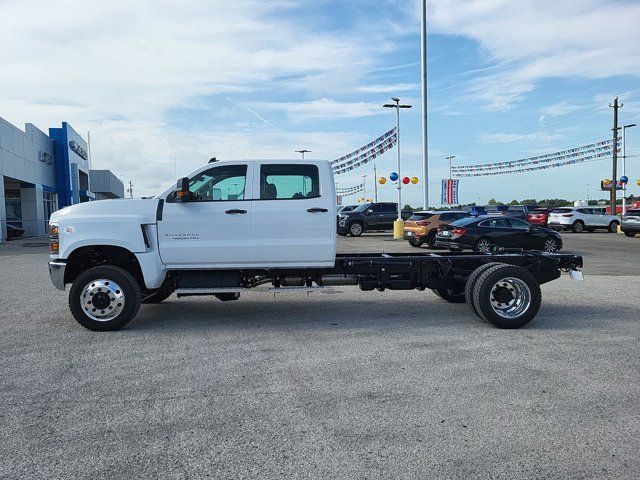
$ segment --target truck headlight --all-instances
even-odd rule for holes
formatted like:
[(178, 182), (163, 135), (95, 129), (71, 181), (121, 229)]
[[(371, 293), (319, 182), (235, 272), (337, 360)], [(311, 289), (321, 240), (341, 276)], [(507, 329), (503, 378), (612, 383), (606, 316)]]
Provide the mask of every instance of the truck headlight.
[(57, 254), (59, 251), (59, 223), (50, 223), (49, 228), (49, 240), (50, 254)]

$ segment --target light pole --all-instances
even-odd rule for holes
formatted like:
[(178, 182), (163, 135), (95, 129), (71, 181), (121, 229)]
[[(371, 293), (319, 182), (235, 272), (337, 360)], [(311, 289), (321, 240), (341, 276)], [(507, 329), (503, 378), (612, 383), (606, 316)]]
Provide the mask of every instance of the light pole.
[(309, 153), (312, 151), (305, 149), (301, 149), (303, 150), (298, 150), (294, 151), (297, 153), (301, 153), (302, 159), (303, 161), (305, 158), (305, 153)]
[[(626, 146), (625, 133), (627, 128), (631, 128), (636, 126), (636, 124), (629, 124), (622, 127), (622, 176), (626, 176)], [(622, 191), (623, 196), (622, 203), (622, 215), (626, 215), (626, 184), (623, 184), (622, 188), (623, 192)], [(614, 179), (614, 189), (618, 179)]]
[(401, 197), (401, 190), (402, 182), (400, 164), (400, 109), (407, 109), (412, 107), (411, 105), (401, 104), (399, 98), (393, 97), (390, 99), (395, 103), (389, 104), (384, 104), (383, 108), (394, 108), (396, 111), (396, 137), (397, 159), (397, 172), (398, 176), (397, 181), (397, 219), (394, 223), (394, 239), (402, 238), (403, 230), (401, 210), (402, 212)]
[(428, 182), (429, 178), (428, 167), (428, 143), (427, 136), (428, 132), (427, 125), (427, 0), (421, 0), (421, 91), (422, 123), (422, 143), (423, 165), (423, 198), (424, 210), (428, 210), (429, 206), (429, 191)]
[(375, 163), (374, 164), (374, 200), (377, 204), (378, 200), (378, 196), (377, 191), (378, 187), (377, 186), (378, 182), (377, 171)]
[(452, 160), (457, 156), (453, 155), (452, 156), (448, 156), (444, 158), (449, 161), (449, 180), (453, 179), (452, 178)]
[(366, 180), (367, 174), (363, 174), (362, 176), (363, 188), (363, 196), (365, 200), (365, 204), (367, 200), (366, 195)]

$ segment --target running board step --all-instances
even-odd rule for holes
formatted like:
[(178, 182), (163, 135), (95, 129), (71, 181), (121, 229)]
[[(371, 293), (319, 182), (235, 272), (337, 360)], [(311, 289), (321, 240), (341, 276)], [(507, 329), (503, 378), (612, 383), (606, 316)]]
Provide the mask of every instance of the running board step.
[(178, 295), (202, 295), (222, 293), (240, 293), (243, 289), (239, 287), (194, 287), (190, 288), (179, 288), (174, 291)]

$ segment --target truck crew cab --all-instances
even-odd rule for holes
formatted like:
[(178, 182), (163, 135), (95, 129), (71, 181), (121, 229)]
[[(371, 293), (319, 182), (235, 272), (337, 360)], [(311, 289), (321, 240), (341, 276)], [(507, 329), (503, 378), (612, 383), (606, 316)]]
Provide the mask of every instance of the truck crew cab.
[(503, 254), (336, 254), (336, 212), (333, 174), (328, 161), (292, 161), (257, 160), (218, 162), (204, 166), (177, 182), (177, 186), (153, 198), (108, 200), (79, 204), (56, 211), (50, 219), (50, 273), (53, 284), (62, 291), (70, 284), (69, 303), (72, 314), (80, 324), (91, 330), (113, 330), (123, 327), (135, 317), (142, 303), (159, 303), (175, 292), (178, 296), (211, 295), (223, 301), (237, 300), (241, 292), (254, 288), (276, 291), (320, 291), (332, 285), (354, 285), (365, 291), (391, 289), (430, 289), (449, 302), (468, 302), (472, 310), (484, 319), (501, 328), (516, 328), (529, 322), (537, 314), (541, 298), (539, 284), (558, 278), (561, 270), (574, 270), (583, 266), (580, 256), (519, 252)]

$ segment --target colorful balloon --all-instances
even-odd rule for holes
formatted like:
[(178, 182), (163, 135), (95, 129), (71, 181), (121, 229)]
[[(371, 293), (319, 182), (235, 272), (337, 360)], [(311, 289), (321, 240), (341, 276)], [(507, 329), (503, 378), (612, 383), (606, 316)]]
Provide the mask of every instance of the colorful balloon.
[(628, 182), (628, 178), (627, 176), (623, 176), (620, 178), (620, 182), (624, 184), (626, 184)]
[(610, 179), (606, 178), (603, 180), (603, 184), (606, 188), (607, 187), (612, 183)]
[(419, 181), (418, 177), (415, 177), (415, 176), (411, 178), (411, 183), (413, 184), (417, 184)]
[(386, 183), (387, 179), (384, 177), (380, 177), (379, 180), (378, 180), (380, 184), (384, 185)]
[(398, 178), (398, 174), (396, 172), (392, 172), (390, 175), (390, 178), (392, 181), (396, 181)]
[(405, 184), (405, 185), (410, 183), (411, 179), (409, 177), (405, 177), (402, 179), (402, 183)]
[(640, 178), (638, 181), (637, 179), (636, 185), (639, 186), (640, 186)]

